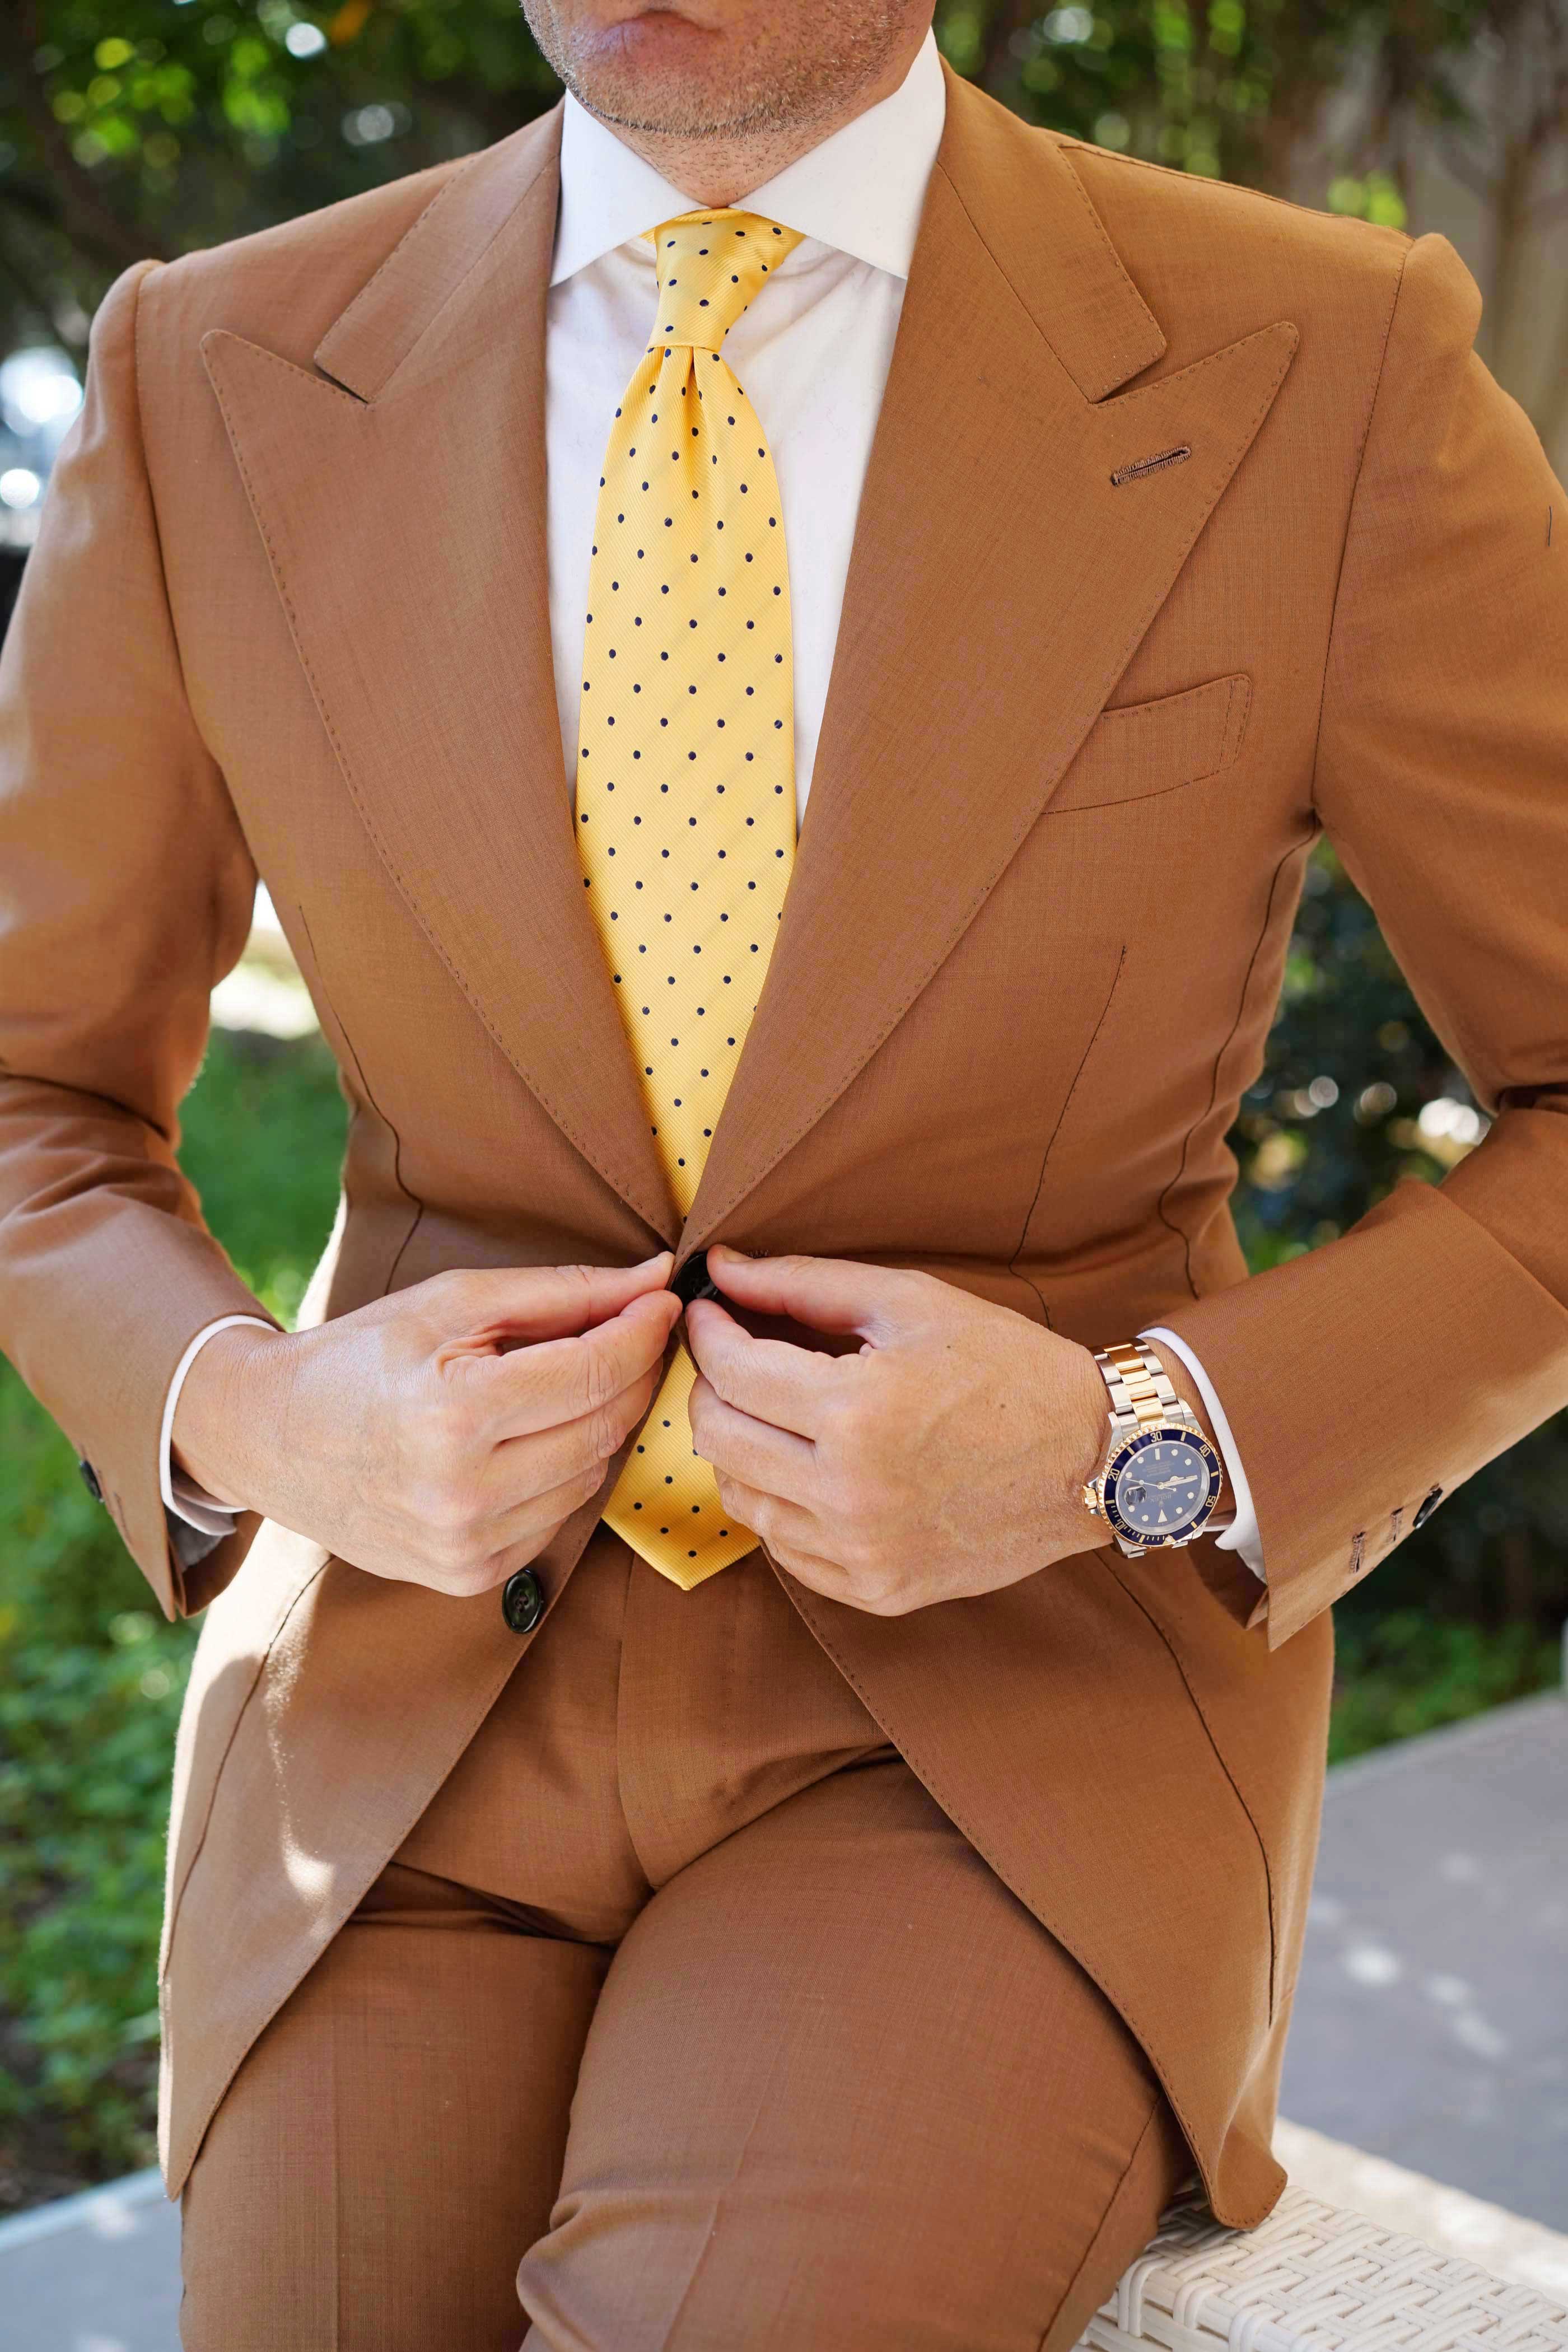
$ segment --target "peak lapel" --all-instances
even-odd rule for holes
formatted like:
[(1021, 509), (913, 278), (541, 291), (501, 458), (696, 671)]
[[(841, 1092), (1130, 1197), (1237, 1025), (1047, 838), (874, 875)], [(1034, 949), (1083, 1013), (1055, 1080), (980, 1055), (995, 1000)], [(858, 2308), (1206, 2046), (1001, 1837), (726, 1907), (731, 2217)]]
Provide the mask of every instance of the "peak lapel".
[(658, 1234), (672, 1239), (679, 1224), (653, 1146), (577, 862), (553, 683), (547, 584), (543, 367), (545, 302), (558, 193), (559, 111), (485, 153), (449, 182), (319, 347), (315, 375), (221, 330), (205, 338), (204, 353), (300, 653), (353, 799), (399, 891), (487, 1028), (574, 1145)]
[[(1166, 347), (1059, 147), (950, 76), (947, 126), (930, 186), (861, 506), (812, 791), (769, 976), (682, 1240), (704, 1242), (858, 1073), (951, 951), (1040, 813), (1173, 584), (1185, 556), (1260, 425), (1295, 351), (1296, 330), (1282, 320), (1165, 379), (1110, 397)], [(1184, 444), (1191, 457), (1131, 485), (1111, 484), (1119, 466)]]

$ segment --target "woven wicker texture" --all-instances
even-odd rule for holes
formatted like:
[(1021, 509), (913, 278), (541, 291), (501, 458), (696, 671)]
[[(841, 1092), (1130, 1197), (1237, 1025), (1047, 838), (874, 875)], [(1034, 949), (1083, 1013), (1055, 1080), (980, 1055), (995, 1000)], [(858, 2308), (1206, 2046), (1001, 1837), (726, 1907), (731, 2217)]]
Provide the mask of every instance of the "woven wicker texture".
[(1476, 2266), (1287, 2189), (1270, 2218), (1250, 2233), (1217, 2225), (1200, 2204), (1172, 2208), (1157, 2235), (1087, 2328), (1080, 2345), (1098, 2352), (1213, 2352), (1219, 2343), (1237, 2352), (1568, 2352), (1568, 2314), (1530, 2288), (1502, 2282)]

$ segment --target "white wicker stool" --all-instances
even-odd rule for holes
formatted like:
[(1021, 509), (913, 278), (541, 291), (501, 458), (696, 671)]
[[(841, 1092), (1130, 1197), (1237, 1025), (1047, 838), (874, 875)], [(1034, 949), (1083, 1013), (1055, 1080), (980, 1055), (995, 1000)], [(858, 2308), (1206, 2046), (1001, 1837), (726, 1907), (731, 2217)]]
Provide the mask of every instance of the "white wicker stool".
[(1269, 2218), (1253, 2232), (1233, 2231), (1215, 2222), (1202, 2204), (1177, 2205), (1087, 2328), (1080, 2344), (1095, 2352), (1213, 2352), (1222, 2344), (1231, 2352), (1568, 2352), (1568, 2313), (1533, 2291), (1289, 2189)]

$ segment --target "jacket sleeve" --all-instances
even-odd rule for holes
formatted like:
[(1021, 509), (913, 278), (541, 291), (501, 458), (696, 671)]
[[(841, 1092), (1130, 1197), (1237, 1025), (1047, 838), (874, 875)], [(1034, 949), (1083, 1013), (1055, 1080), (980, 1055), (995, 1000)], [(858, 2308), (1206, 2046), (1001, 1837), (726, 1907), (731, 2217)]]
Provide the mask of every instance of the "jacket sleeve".
[(1319, 814), (1431, 1022), (1495, 1123), (1440, 1187), (1404, 1181), (1339, 1241), (1169, 1316), (1221, 1393), (1249, 1475), (1268, 1570), (1268, 1637), (1275, 1647), (1357, 1581), (1457, 1485), (1568, 1402), (1568, 504), (1530, 423), (1472, 352), (1479, 293), (1447, 239), (1428, 235), (1408, 247), (1353, 494), (1324, 683), (1315, 787)]
[(209, 991), (243, 951), (257, 877), (222, 778), (199, 738), (184, 694), (141, 436), (136, 343), (142, 264), (113, 287), (95, 321), (84, 406), (59, 456), (0, 666), (0, 1345), (66, 1432), (168, 1615), (203, 1605), (237, 1570), (258, 1524), (252, 1517), (189, 1570), (171, 1545), (160, 1489), (159, 1426), (169, 1378), (197, 1329), (225, 1313), (263, 1313), (203, 1224), (198, 1202), (177, 1167), (178, 1104), (198, 1071), (207, 1035)]

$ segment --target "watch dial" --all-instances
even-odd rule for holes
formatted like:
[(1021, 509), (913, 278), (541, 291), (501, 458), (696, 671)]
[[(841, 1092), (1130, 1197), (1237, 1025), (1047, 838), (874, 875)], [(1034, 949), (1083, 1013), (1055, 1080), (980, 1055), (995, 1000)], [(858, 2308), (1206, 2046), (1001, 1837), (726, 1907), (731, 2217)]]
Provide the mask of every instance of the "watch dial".
[(1135, 1536), (1169, 1536), (1189, 1524), (1200, 1514), (1209, 1496), (1211, 1471), (1204, 1452), (1178, 1436), (1162, 1436), (1138, 1449), (1115, 1477), (1113, 1495), (1118, 1515)]

